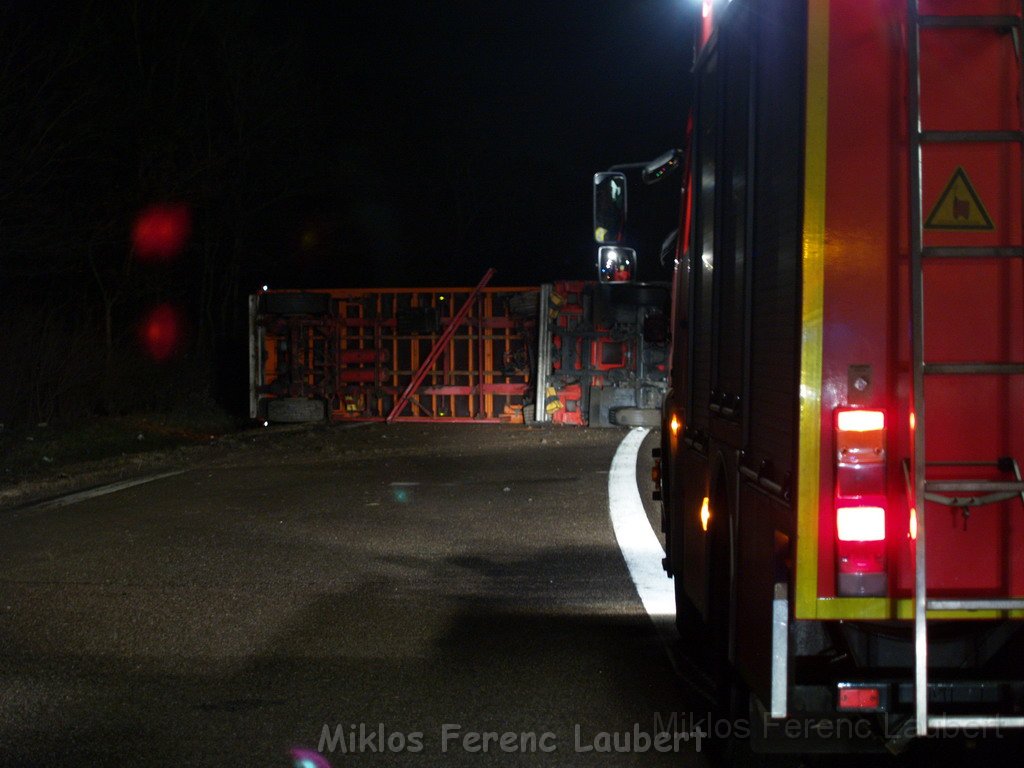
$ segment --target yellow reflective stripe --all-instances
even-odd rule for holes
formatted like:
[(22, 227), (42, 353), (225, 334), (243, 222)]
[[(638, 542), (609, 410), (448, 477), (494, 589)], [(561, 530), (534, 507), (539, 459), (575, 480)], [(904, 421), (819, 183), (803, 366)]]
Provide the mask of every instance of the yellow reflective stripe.
[[(823, 620), (850, 619), (861, 620), (914, 619), (914, 607), (913, 600), (908, 598), (893, 600), (885, 598), (821, 598), (816, 601), (816, 618)], [(1024, 618), (1024, 611), (958, 611), (952, 612), (942, 611), (928, 613), (930, 619), (971, 620), (1011, 618)]]
[(811, 0), (808, 4), (808, 32), (803, 236), (802, 245), (802, 310), (797, 513), (797, 545), (795, 610), (797, 619), (816, 617), (818, 581), (818, 539), (823, 301), (823, 285), (828, 97), (829, 0)]

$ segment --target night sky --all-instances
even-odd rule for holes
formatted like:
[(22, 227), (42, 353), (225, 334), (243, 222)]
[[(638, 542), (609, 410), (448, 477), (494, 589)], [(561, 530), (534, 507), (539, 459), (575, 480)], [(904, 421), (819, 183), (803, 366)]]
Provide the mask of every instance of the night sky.
[[(372, 282), (463, 283), (474, 281), (487, 265), (497, 266), (500, 282), (533, 284), (560, 277), (589, 276), (591, 265), (589, 175), (614, 163), (647, 159), (682, 141), (686, 110), (690, 36), (686, 26), (694, 15), (686, 0), (655, 0), (647, 2), (547, 2), (379, 3), (320, 3), (253, 17), (288, 40), (286, 55), (306, 85), (301, 111), (308, 121), (300, 130), (331, 160), (320, 181), (331, 192), (306, 199), (294, 213), (305, 213), (322, 246), (306, 280), (348, 283), (348, 273), (333, 258), (365, 260)], [(649, 198), (637, 198), (636, 212), (673, 197), (671, 189)], [(290, 282), (286, 271), (274, 274), (274, 283)], [(666, 223), (673, 219), (663, 204), (658, 212)]]
[[(268, 0), (125, 0), (103, 1), (9, 0), (0, 5), (0, 316), (7, 332), (0, 349), (5, 365), (23, 369), (40, 349), (50, 349), (56, 369), (38, 374), (79, 380), (111, 365), (132, 344), (147, 313), (164, 303), (182, 313), (183, 347), (221, 363), (244, 345), (245, 296), (261, 286), (314, 288), (474, 284), (491, 265), (499, 270), (494, 284), (531, 285), (562, 278), (594, 278), (595, 247), (591, 238), (591, 174), (617, 163), (647, 160), (684, 141), (695, 0), (572, 2), (280, 2)], [(640, 250), (641, 278), (664, 278), (654, 267), (661, 239), (674, 227), (678, 183), (631, 187), (631, 216)], [(171, 204), (189, 212), (188, 236), (179, 252), (147, 261), (131, 239), (141, 213), (154, 204)], [(81, 371), (63, 369), (80, 356)]]

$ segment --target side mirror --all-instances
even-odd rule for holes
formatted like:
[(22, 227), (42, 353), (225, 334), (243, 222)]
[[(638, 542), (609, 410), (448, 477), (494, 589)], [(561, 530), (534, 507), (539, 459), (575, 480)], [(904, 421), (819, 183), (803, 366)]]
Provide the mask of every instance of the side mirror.
[(616, 283), (623, 284), (632, 282), (636, 273), (636, 253), (635, 249), (613, 246), (603, 246), (598, 249), (598, 274), (600, 283)]
[(594, 175), (593, 190), (593, 221), (595, 242), (602, 244), (621, 242), (624, 238), (627, 208), (627, 187), (625, 174), (618, 172), (602, 172)]

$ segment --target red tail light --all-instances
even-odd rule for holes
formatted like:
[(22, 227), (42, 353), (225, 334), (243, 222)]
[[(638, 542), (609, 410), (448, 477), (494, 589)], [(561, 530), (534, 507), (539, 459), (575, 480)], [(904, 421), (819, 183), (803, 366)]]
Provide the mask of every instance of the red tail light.
[(886, 553), (886, 412), (879, 410), (842, 408), (835, 411), (835, 487), (836, 541), (838, 558), (837, 591), (840, 596), (883, 596), (887, 594)]
[(836, 412), (836, 426), (837, 432), (875, 432), (885, 430), (885, 416), (883, 411), (859, 409), (841, 409)]
[(837, 506), (837, 538), (841, 541), (855, 541), (864, 542), (881, 541), (885, 539), (885, 509), (880, 506)]

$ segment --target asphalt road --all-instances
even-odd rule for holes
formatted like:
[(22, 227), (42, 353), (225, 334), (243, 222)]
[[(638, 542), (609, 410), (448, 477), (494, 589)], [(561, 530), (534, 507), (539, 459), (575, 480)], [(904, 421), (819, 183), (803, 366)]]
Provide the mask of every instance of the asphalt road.
[[(0, 511), (0, 766), (289, 766), (293, 748), (321, 749), (330, 766), (536, 765), (697, 766), (707, 761), (687, 723), (705, 706), (674, 673), (665, 645), (638, 598), (608, 521), (608, 469), (624, 431), (399, 425), (293, 431), (193, 463), (178, 474), (73, 503)], [(648, 739), (665, 730), (679, 733), (672, 750), (661, 752)]]

